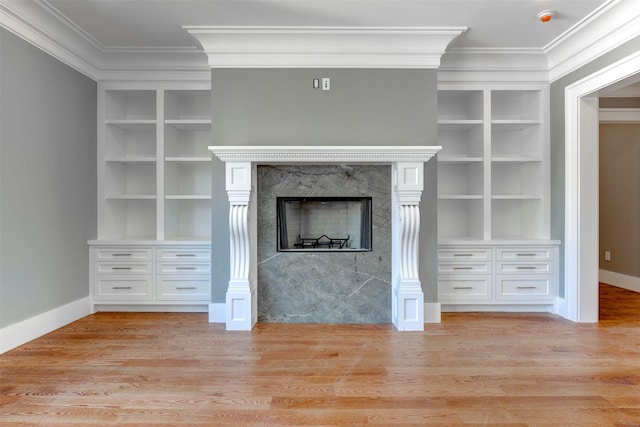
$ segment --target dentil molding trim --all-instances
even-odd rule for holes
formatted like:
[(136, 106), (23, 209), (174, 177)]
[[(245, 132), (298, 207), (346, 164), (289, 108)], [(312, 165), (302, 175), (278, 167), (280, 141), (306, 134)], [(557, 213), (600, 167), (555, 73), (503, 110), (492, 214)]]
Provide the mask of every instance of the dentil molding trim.
[(442, 148), (438, 146), (209, 146), (208, 149), (217, 157), (226, 162), (250, 162), (259, 163), (263, 162), (276, 163), (300, 162), (311, 163), (346, 162), (386, 163), (399, 162), (426, 162)]
[(185, 30), (199, 41), (208, 58), (209, 65), (213, 68), (420, 68), (439, 68), (441, 57), (452, 40), (466, 31), (468, 27), (345, 27), (243, 26), (182, 26)]

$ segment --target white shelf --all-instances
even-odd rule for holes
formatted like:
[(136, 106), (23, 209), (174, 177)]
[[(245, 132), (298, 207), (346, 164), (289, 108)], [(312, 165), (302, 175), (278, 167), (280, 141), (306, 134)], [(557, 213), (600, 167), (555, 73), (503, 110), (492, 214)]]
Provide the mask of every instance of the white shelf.
[(104, 124), (98, 131), (98, 240), (129, 241), (143, 238), (158, 241), (169, 239), (177, 243), (184, 236), (190, 241), (211, 239), (211, 154), (207, 148), (211, 143), (211, 92), (199, 83), (143, 85), (145, 89), (130, 89), (132, 84), (106, 83), (99, 85), (99, 122)]
[(548, 112), (545, 108), (548, 88), (542, 85), (492, 84), (478, 84), (448, 83), (440, 86), (438, 98), (438, 145), (443, 146), (438, 156), (438, 232), (440, 241), (459, 241), (478, 240), (487, 242), (504, 239), (549, 239), (549, 201)]

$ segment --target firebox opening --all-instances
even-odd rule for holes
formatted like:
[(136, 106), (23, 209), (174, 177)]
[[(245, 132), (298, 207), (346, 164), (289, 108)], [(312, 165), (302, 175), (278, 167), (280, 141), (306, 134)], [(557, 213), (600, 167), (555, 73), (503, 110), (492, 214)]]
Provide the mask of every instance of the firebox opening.
[(372, 251), (372, 226), (371, 197), (277, 197), (277, 233), (278, 251), (350, 251)]

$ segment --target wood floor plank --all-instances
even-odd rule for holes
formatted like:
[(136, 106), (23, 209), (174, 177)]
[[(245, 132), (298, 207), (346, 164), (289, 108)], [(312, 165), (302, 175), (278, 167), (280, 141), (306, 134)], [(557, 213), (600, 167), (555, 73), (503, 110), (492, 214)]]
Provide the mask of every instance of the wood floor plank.
[(209, 324), (205, 313), (96, 313), (0, 356), (0, 413), (2, 426), (95, 426), (152, 424), (156, 426), (366, 426), (482, 425), (511, 426), (640, 426), (640, 294), (602, 284), (599, 324), (576, 324), (545, 313), (445, 313), (441, 324), (427, 324), (424, 332), (398, 333), (389, 325), (324, 325), (258, 324), (252, 332), (227, 332), (221, 324)]

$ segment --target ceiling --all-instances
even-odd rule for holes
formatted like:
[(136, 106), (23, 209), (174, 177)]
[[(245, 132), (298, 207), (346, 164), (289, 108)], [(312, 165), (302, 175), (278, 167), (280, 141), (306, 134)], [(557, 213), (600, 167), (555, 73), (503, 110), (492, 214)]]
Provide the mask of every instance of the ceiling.
[[(450, 48), (465, 50), (541, 50), (610, 0), (83, 0), (33, 0), (40, 6), (104, 51), (115, 50), (193, 50), (198, 48), (197, 41), (183, 29), (183, 25), (272, 26), (357, 26), (432, 27), (464, 26), (470, 29), (451, 43)], [(544, 9), (554, 9), (558, 13), (549, 23), (542, 23), (537, 18), (537, 14)]]

